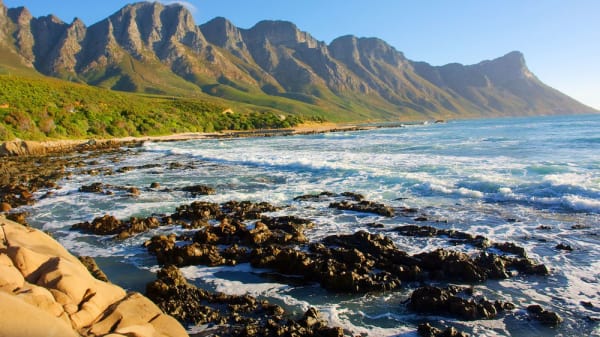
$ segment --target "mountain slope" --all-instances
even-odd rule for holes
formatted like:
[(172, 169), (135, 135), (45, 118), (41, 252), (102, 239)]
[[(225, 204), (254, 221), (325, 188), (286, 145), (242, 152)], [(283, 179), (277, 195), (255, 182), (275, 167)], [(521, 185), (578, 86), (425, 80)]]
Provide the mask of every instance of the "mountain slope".
[(326, 45), (292, 23), (283, 21), (263, 21), (248, 29), (240, 29), (224, 18), (216, 18), (200, 26), (195, 24), (190, 13), (183, 6), (144, 2), (127, 5), (106, 19), (87, 27), (78, 18), (68, 25), (52, 15), (35, 19), (25, 8), (6, 9), (0, 1), (0, 34), (6, 46), (0, 57), (3, 68), (28, 68), (47, 75), (117, 90), (156, 94), (201, 97), (207, 94), (228, 100), (240, 107), (247, 105), (259, 106), (268, 111), (310, 115), (335, 121), (452, 118), (533, 114), (586, 113), (594, 110), (545, 85), (528, 70), (522, 53), (513, 52), (493, 60), (471, 65), (450, 64), (439, 67), (409, 60), (400, 52), (380, 39), (343, 36)]

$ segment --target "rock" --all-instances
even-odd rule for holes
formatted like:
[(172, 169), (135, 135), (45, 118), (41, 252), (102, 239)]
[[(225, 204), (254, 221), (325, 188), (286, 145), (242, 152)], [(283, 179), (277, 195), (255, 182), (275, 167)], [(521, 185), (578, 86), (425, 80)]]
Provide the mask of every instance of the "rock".
[(316, 309), (311, 308), (298, 320), (291, 319), (280, 306), (272, 304), (265, 300), (259, 301), (254, 297), (247, 295), (238, 296), (219, 293), (212, 293), (189, 284), (178, 269), (171, 265), (160, 270), (157, 275), (157, 280), (147, 284), (146, 294), (164, 311), (171, 314), (181, 322), (188, 324), (210, 324), (221, 325), (218, 335), (227, 336), (296, 336), (300, 337), (317, 336), (323, 336), (340, 337), (344, 336), (342, 328), (329, 327)]
[(160, 183), (156, 182), (152, 182), (154, 183), (151, 183), (150, 188), (153, 189), (157, 189), (161, 187)]
[[(50, 237), (40, 231), (0, 218), (3, 231), (0, 231), (0, 336), (69, 336), (108, 335), (163, 336), (182, 337), (188, 335), (179, 323), (165, 315), (147, 299), (136, 293), (126, 295), (125, 291), (118, 286), (95, 279), (81, 262)], [(36, 324), (31, 324), (33, 316)]]
[(12, 208), (12, 207), (9, 203), (3, 202), (1, 203), (0, 204), (0, 212), (9, 212)]
[(191, 193), (193, 196), (202, 195), (211, 195), (216, 194), (216, 190), (214, 188), (204, 185), (195, 185), (191, 186), (188, 186), (181, 189), (183, 191)]
[(96, 262), (92, 257), (86, 256), (81, 256), (77, 258), (79, 259), (79, 260), (95, 278), (101, 281), (108, 282), (110, 282), (109, 281), (106, 275), (99, 267)]
[(91, 222), (86, 222), (74, 224), (71, 228), (73, 230), (80, 230), (88, 233), (100, 235), (112, 235), (117, 234), (125, 228), (125, 225), (119, 220), (113, 216), (108, 215), (104, 215), (104, 216), (96, 218)]
[(526, 308), (531, 317), (536, 320), (545, 325), (552, 326), (556, 326), (562, 323), (563, 319), (557, 313), (543, 309), (540, 305), (531, 305)]
[(361, 200), (363, 201), (357, 202), (344, 201), (331, 203), (329, 206), (331, 208), (335, 208), (341, 210), (347, 210), (366, 213), (371, 213), (380, 215), (390, 217), (394, 216), (394, 210), (390, 207), (380, 203), (370, 202), (372, 201)]
[(570, 245), (562, 243), (559, 243), (556, 247), (555, 245), (555, 249), (560, 250), (569, 251), (573, 251), (574, 249)]
[(298, 201), (319, 201), (337, 196), (336, 194), (332, 192), (325, 191), (318, 194), (312, 194), (302, 195), (294, 198), (293, 200)]
[(30, 213), (24, 212), (14, 212), (6, 215), (6, 217), (7, 219), (15, 222), (25, 226), (29, 226), (28, 225), (26, 218), (29, 214)]
[(132, 196), (139, 196), (141, 192), (140, 191), (138, 188), (134, 187), (129, 187), (131, 188), (127, 188), (127, 193)]
[(457, 295), (464, 292), (468, 289), (456, 287), (441, 288), (430, 286), (426, 286), (417, 289), (411, 294), (409, 306), (410, 309), (420, 313), (444, 314), (466, 320), (491, 319), (495, 318), (501, 311), (510, 310), (514, 305), (497, 301), (494, 303), (482, 298), (476, 300), (472, 298), (468, 299)]
[(466, 337), (470, 336), (467, 333), (459, 331), (453, 327), (448, 327), (444, 330), (441, 330), (430, 325), (430, 323), (422, 323), (418, 325), (417, 331), (420, 337)]
[(88, 185), (84, 185), (79, 188), (80, 193), (81, 192), (90, 193), (105, 193), (104, 186), (104, 184), (99, 182), (98, 182)]

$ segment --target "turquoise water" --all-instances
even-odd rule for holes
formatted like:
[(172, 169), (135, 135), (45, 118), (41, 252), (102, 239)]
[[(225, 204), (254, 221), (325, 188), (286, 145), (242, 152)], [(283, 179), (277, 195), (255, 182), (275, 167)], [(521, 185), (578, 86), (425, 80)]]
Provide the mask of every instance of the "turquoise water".
[[(427, 319), (453, 324), (477, 336), (547, 336), (599, 335), (600, 295), (600, 115), (582, 116), (497, 119), (461, 121), (365, 131), (300, 136), (223, 140), (202, 140), (167, 143), (147, 143), (116, 164), (111, 156), (100, 159), (97, 167), (139, 166), (154, 163), (160, 166), (106, 176), (74, 176), (60, 183), (64, 187), (27, 210), (32, 213), (30, 222), (51, 232), (75, 254), (96, 256), (108, 268), (114, 281), (132, 289), (142, 290), (149, 276), (147, 270), (156, 270), (155, 261), (140, 248), (143, 241), (160, 230), (116, 243), (110, 239), (68, 231), (71, 224), (109, 213), (120, 218), (173, 212), (176, 206), (200, 199), (215, 202), (234, 200), (266, 201), (286, 207), (283, 212), (313, 219), (317, 226), (306, 233), (312, 241), (336, 233), (351, 233), (358, 230), (379, 231), (391, 237), (400, 248), (412, 253), (428, 251), (446, 243), (438, 239), (418, 239), (403, 237), (387, 231), (397, 225), (413, 223), (410, 218), (398, 217), (390, 219), (348, 212), (334, 212), (327, 208), (328, 203), (311, 203), (292, 201), (295, 196), (325, 191), (362, 193), (369, 199), (397, 207), (406, 206), (419, 208), (431, 221), (424, 224), (484, 235), (495, 241), (512, 241), (526, 248), (529, 256), (547, 265), (553, 271), (549, 277), (518, 276), (511, 279), (476, 285), (476, 291), (493, 299), (511, 301), (521, 308), (536, 303), (559, 313), (566, 321), (556, 329), (546, 328), (528, 320), (521, 309), (492, 321), (457, 322), (445, 317), (425, 317), (408, 312), (402, 303), (410, 294), (411, 288), (396, 292), (361, 295), (335, 295), (313, 286), (289, 286), (264, 277), (247, 265), (215, 268), (188, 267), (183, 270), (188, 279), (208, 288), (234, 294), (245, 293), (269, 298), (298, 313), (313, 305), (325, 313), (332, 324), (341, 325), (356, 333), (384, 336), (414, 336), (416, 324)], [(118, 193), (111, 196), (78, 193), (78, 187), (95, 181), (142, 188), (142, 193), (137, 199)], [(160, 192), (144, 189), (155, 181), (170, 189), (196, 184), (206, 184), (217, 188), (217, 195), (194, 198), (183, 192)], [(574, 252), (563, 252), (553, 248), (559, 243), (572, 245)], [(379, 230), (366, 227), (371, 222), (382, 222), (386, 228)], [(594, 307), (582, 307), (581, 301), (591, 302)], [(172, 168), (169, 163), (182, 163), (184, 167)], [(130, 266), (128, 276), (123, 276), (125, 267)], [(552, 229), (539, 230), (542, 225)]]

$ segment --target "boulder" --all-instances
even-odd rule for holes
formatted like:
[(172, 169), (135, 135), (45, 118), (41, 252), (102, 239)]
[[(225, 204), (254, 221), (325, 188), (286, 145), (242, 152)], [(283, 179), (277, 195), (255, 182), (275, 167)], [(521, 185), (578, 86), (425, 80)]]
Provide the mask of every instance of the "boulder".
[(188, 336), (182, 326), (172, 318), (163, 314), (153, 303), (139, 294), (127, 294), (123, 289), (113, 284), (95, 279), (80, 261), (69, 253), (57, 242), (43, 232), (11, 222), (0, 216), (0, 224), (3, 229), (0, 233), (0, 336), (86, 336), (111, 335), (148, 337), (153, 336)]

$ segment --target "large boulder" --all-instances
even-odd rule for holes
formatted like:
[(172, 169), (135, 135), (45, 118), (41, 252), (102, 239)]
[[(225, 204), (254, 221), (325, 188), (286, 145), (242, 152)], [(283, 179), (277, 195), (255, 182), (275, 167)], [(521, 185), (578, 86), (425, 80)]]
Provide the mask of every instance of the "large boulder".
[(3, 229), (0, 233), (0, 336), (142, 336), (187, 336), (185, 329), (174, 319), (164, 314), (148, 299), (137, 293), (128, 294), (121, 288), (113, 284), (96, 279), (80, 261), (49, 236), (38, 230), (23, 226), (0, 216), (0, 225)]

